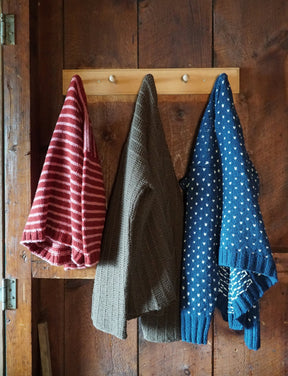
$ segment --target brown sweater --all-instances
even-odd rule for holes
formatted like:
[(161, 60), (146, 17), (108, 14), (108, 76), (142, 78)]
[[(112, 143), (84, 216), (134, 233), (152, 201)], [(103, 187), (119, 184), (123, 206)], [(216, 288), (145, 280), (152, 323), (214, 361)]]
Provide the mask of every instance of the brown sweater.
[(160, 342), (180, 340), (179, 300), (180, 268), (182, 243), (183, 217), (183, 205), (180, 190), (174, 171), (164, 134), (157, 105), (157, 94), (152, 74), (144, 78), (139, 92), (129, 135), (123, 150), (109, 205), (103, 237), (101, 258), (96, 271), (92, 305), (92, 317), (95, 327), (123, 339), (127, 337), (125, 321), (141, 316), (141, 325), (145, 340)]

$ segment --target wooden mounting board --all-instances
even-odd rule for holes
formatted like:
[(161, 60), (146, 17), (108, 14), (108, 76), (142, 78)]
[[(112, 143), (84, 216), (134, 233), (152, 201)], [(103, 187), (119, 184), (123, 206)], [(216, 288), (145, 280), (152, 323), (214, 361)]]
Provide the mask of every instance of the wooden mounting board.
[[(150, 72), (154, 77), (158, 95), (196, 94), (210, 94), (215, 80), (219, 74), (224, 73), (228, 75), (229, 80), (233, 93), (239, 93), (240, 87), (240, 68), (170, 68), (166, 69), (87, 69), (63, 70), (63, 94), (66, 95), (69, 84), (73, 75), (77, 74), (82, 78), (87, 96), (132, 95), (137, 94), (144, 76)], [(188, 81), (184, 82), (182, 77), (187, 74)], [(108, 78), (112, 76), (115, 82), (110, 82)]]

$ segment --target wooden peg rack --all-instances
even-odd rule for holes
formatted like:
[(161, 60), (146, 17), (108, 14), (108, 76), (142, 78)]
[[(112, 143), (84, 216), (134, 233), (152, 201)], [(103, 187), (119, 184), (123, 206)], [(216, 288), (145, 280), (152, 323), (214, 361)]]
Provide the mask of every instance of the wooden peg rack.
[(151, 73), (154, 77), (158, 95), (199, 94), (209, 94), (211, 91), (216, 78), (220, 73), (227, 73), (233, 93), (239, 93), (240, 68), (172, 68), (170, 69), (87, 69), (63, 70), (63, 94), (66, 95), (69, 84), (73, 75), (78, 74), (82, 79), (87, 96), (101, 96), (136, 95), (140, 87), (142, 80), (146, 74)]

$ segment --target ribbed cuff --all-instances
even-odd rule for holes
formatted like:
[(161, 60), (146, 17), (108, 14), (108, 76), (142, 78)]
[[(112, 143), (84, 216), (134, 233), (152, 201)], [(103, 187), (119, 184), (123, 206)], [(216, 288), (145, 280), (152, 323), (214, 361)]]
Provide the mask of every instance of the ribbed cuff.
[(188, 342), (196, 344), (207, 344), (207, 339), (212, 315), (204, 315), (202, 311), (200, 314), (190, 314), (186, 311), (181, 311), (181, 333), (182, 341)]
[(149, 312), (141, 315), (140, 321), (143, 333), (144, 339), (151, 342), (172, 342), (181, 340), (180, 325), (179, 304), (179, 300), (172, 302), (169, 306), (162, 310)]
[(244, 340), (247, 347), (251, 350), (258, 350), (260, 347), (260, 324), (258, 320), (255, 320), (253, 324), (254, 325), (249, 328), (245, 328), (244, 331)]

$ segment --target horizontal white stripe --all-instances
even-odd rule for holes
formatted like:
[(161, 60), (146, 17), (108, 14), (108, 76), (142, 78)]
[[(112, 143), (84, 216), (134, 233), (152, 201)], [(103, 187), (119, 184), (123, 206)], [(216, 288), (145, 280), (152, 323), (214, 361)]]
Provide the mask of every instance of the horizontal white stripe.
[(97, 177), (97, 175), (96, 177), (95, 170), (92, 169), (87, 167), (88, 166), (83, 166), (83, 172), (86, 172), (86, 174), (85, 174), (89, 179), (98, 183), (98, 182), (103, 183), (103, 179), (101, 174), (98, 174), (101, 176)]
[(65, 147), (65, 144), (68, 144), (72, 146), (81, 150), (83, 149), (83, 146), (73, 142), (67, 139), (63, 139), (56, 136), (55, 138), (54, 135), (51, 141), (57, 142), (61, 142), (65, 148), (65, 149), (69, 150), (69, 148)]
[(54, 133), (54, 135), (58, 133), (62, 135), (62, 134), (67, 135), (69, 136), (77, 139), (81, 141), (79, 142), (82, 143), (83, 141), (83, 139), (79, 136), (74, 133), (64, 130), (61, 130), (55, 129), (53, 135)]
[(67, 222), (62, 221), (58, 219), (50, 218), (48, 217), (49, 220), (53, 222), (51, 223), (57, 223), (60, 225), (60, 229), (59, 227), (55, 227), (52, 225), (48, 223), (46, 225), (47, 228), (51, 228), (52, 229), (58, 233), (60, 232), (71, 236), (73, 232), (75, 236), (75, 232), (79, 234), (79, 239), (82, 239), (82, 232), (72, 226), (71, 225), (72, 231), (65, 231), (62, 227), (61, 229), (61, 225), (65, 225), (65, 227), (69, 227), (70, 225), (69, 223), (67, 226)]
[(65, 102), (69, 100), (71, 101), (75, 101), (73, 102), (77, 103), (77, 107), (80, 108), (81, 108), (81, 107), (78, 100), (74, 97), (76, 96), (73, 96), (69, 95), (69, 90), (66, 96), (64, 104), (65, 104)]
[[(64, 177), (68, 178), (69, 182), (68, 186), (70, 186), (71, 183), (75, 185), (77, 187), (79, 187), (79, 182), (78, 182), (73, 179), (72, 179), (71, 175), (63, 172), (59, 172), (55, 170), (42, 170), (42, 171), (39, 183), (46, 183), (44, 182), (48, 180), (46, 177), (45, 179), (45, 175), (48, 175), (52, 173), (57, 176), (58, 176), (59, 182), (64, 183), (63, 181), (63, 177)], [(49, 179), (51, 180), (55, 183), (55, 179)]]
[(86, 162), (87, 161), (91, 164), (95, 165), (94, 166), (99, 168), (99, 163), (90, 159), (86, 157), (84, 157), (84, 161)]
[[(31, 213), (31, 211), (28, 218), (29, 223), (31, 223), (30, 220), (31, 218), (36, 217), (46, 216), (48, 212), (48, 210), (42, 211), (44, 210), (42, 210), (35, 213)], [(38, 205), (34, 205), (36, 206), (33, 206), (33, 210), (36, 209), (44, 207), (44, 205), (42, 206)]]
[[(99, 250), (99, 247), (101, 243), (101, 240), (100, 240), (87, 244), (87, 248), (90, 247), (88, 248), (93, 247), (97, 247), (98, 249), (98, 250), (97, 249), (93, 250), (91, 250), (91, 253), (94, 253), (96, 251), (100, 251)], [(90, 255), (88, 254), (90, 254), (90, 252), (86, 254)]]
[[(82, 226), (82, 220), (78, 220), (74, 218), (70, 215), (64, 214), (66, 213), (56, 211), (52, 209), (50, 206), (48, 213), (48, 217), (49, 219), (49, 214), (54, 214), (60, 217), (63, 217), (69, 219), (74, 222), (77, 223)], [(81, 219), (81, 212), (76, 211), (72, 209), (68, 209), (68, 210), (76, 215), (78, 215)], [(59, 205), (51, 204), (51, 206), (62, 209), (66, 209), (68, 208), (64, 208)], [(65, 224), (69, 226), (69, 223), (67, 223)], [(51, 220), (53, 219), (51, 218), (50, 218)]]
[(75, 156), (76, 157), (81, 159), (82, 160), (83, 160), (83, 156), (77, 152), (77, 153), (73, 151), (72, 150), (65, 147), (65, 145), (51, 145), (50, 143), (48, 151), (50, 151), (50, 149), (55, 149), (61, 151), (63, 151), (65, 153), (70, 153), (70, 154)]
[[(59, 227), (52, 226), (54, 225), (52, 224), (47, 223), (46, 227), (47, 229), (51, 229), (55, 231), (57, 233), (59, 233)], [(72, 235), (70, 230), (68, 231), (67, 231), (64, 229), (62, 227), (60, 232), (71, 237), (72, 237)], [(67, 227), (67, 224), (66, 225)]]
[(82, 212), (83, 212), (83, 216), (85, 216), (85, 213), (104, 214), (106, 213), (106, 210), (93, 209), (89, 210), (87, 209), (83, 209)]
[[(42, 233), (43, 232), (43, 228), (35, 228), (29, 229), (25, 228), (23, 232), (26, 233), (38, 232)], [(30, 242), (34, 242), (33, 240)], [(28, 225), (30, 224), (28, 223), (27, 223)], [(25, 241), (26, 243), (26, 240)]]
[(36, 224), (41, 226), (41, 223), (45, 223), (46, 222), (46, 218), (42, 219), (38, 219), (37, 221), (30, 221), (29, 218), (29, 216), (26, 224), (27, 225), (32, 226), (36, 225)]
[[(67, 181), (67, 183), (62, 181), (61, 183), (67, 186), (67, 190), (55, 187), (53, 184), (55, 184), (55, 179), (46, 179), (41, 181), (45, 186), (37, 188), (37, 192), (34, 201), (38, 195), (38, 193), (42, 191), (46, 192), (47, 190), (51, 190), (59, 192), (70, 195), (70, 193), (72, 193), (77, 196), (83, 196), (82, 195), (82, 193), (73, 189)], [(95, 198), (101, 198), (106, 199), (105, 194), (102, 195), (100, 194), (91, 193), (85, 192), (85, 200), (82, 200), (83, 203), (94, 203)], [(51, 187), (44, 183), (52, 183)], [(74, 199), (70, 196), (72, 201), (73, 200)], [(78, 201), (74, 200), (76, 204)], [(80, 197), (79, 198), (79, 203), (80, 205)], [(92, 198), (89, 200), (87, 199)], [(79, 187), (79, 185), (76, 186)], [(49, 196), (48, 193), (47, 196)]]
[[(85, 237), (85, 240), (93, 238), (98, 235), (93, 234), (91, 235), (85, 235), (84, 239)], [(98, 236), (100, 235), (99, 233)]]
[(64, 117), (68, 118), (67, 117), (77, 121), (79, 122), (82, 120), (78, 118), (80, 117), (67, 113), (60, 113), (59, 118), (59, 119)]
[(86, 257), (88, 257), (97, 252), (99, 252), (99, 249), (94, 249), (96, 250), (92, 250), (88, 252), (82, 252), (82, 254)]
[[(82, 174), (73, 169), (72, 166), (61, 163), (54, 162), (48, 161), (46, 161), (45, 164), (44, 168), (48, 166), (49, 167), (60, 167), (65, 169), (69, 171), (71, 175), (72, 174), (78, 176), (81, 180), (82, 178)], [(49, 171), (53, 172), (54, 171), (60, 173), (56, 170), (50, 169)]]
[[(76, 195), (81, 196), (81, 192), (73, 190), (74, 189), (70, 187), (70, 182), (60, 181), (59, 182), (60, 183), (68, 187), (65, 189), (56, 187), (53, 184), (57, 183), (58, 181), (54, 180), (56, 179), (51, 179), (45, 178), (39, 180), (39, 184), (41, 183), (45, 186), (41, 187), (38, 187), (37, 190), (37, 196), (38, 192), (42, 191), (46, 192), (48, 190), (53, 190), (67, 194), (71, 194), (69, 193), (71, 192)], [(52, 183), (52, 186), (47, 185), (47, 183)]]
[[(50, 200), (51, 197), (56, 198), (68, 204), (66, 207), (67, 210), (70, 210), (70, 204), (72, 203), (77, 206), (79, 206), (79, 212), (81, 209), (81, 203), (71, 198), (69, 199), (70, 198), (57, 197), (50, 195), (46, 194), (48, 195), (44, 196), (35, 197), (32, 207), (33, 211), (35, 208), (42, 207), (46, 207), (50, 204), (53, 204)], [(48, 202), (46, 203), (41, 204), (37, 204), (38, 199), (39, 200), (48, 200)], [(37, 215), (38, 214), (33, 214), (33, 216)], [(64, 208), (64, 205), (63, 206)], [(31, 214), (30, 215), (31, 217)]]
[(82, 164), (75, 162), (75, 160), (68, 156), (61, 154), (59, 154), (56, 152), (53, 153), (49, 152), (46, 154), (46, 158), (57, 158), (66, 160), (69, 164), (73, 165), (80, 169), (84, 168), (83, 167)]
[(95, 182), (97, 183), (101, 183), (101, 186), (96, 186), (89, 183), (84, 180), (82, 184), (82, 189), (85, 190), (85, 187), (96, 188), (99, 190), (103, 190), (103, 192), (104, 192), (103, 181), (101, 179), (97, 179), (96, 177)]
[[(57, 125), (61, 125), (66, 126), (81, 132), (81, 127), (79, 125), (63, 121), (57, 121)], [(59, 127), (61, 131), (61, 129), (63, 128)]]
[(77, 111), (79, 114), (79, 112), (78, 108), (74, 105), (65, 104), (65, 101), (64, 104), (62, 107), (62, 109), (70, 109), (74, 111)]

